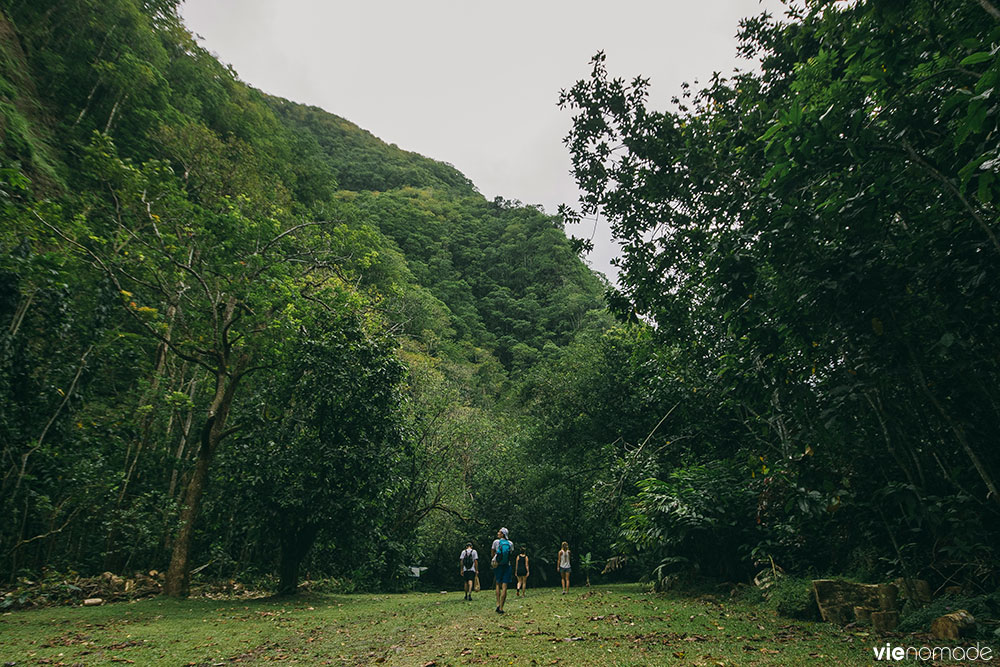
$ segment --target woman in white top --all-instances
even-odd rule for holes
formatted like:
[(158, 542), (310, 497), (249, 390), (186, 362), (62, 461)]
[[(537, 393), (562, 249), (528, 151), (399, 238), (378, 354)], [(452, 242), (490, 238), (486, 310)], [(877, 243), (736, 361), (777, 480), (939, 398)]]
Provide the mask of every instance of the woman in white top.
[(561, 577), (562, 587), (562, 594), (567, 594), (569, 587), (569, 580), (571, 568), (570, 563), (570, 551), (568, 543), (563, 540), (557, 559), (558, 564), (557, 569)]

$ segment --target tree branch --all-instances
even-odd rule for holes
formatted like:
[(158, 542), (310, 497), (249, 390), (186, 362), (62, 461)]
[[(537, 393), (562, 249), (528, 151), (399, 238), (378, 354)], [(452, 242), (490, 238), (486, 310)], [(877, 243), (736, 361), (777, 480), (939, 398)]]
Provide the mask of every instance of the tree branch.
[(339, 221), (316, 221), (312, 222), (303, 223), (294, 226), (272, 238), (259, 252), (260, 255), (264, 255), (270, 247), (282, 238), (300, 229), (305, 227), (329, 224), (339, 224)]
[[(162, 343), (166, 344), (177, 356), (185, 360), (198, 365), (210, 372), (214, 373), (216, 369), (198, 358), (184, 353), (168, 338), (162, 335), (154, 329), (130, 308), (125, 308), (126, 312), (151, 336)], [(36, 211), (32, 211), (33, 215), (44, 225), (66, 241), (91, 257), (111, 280), (120, 293), (125, 291), (113, 270), (96, 254), (85, 246), (67, 236), (60, 230), (43, 219)]]
[(1000, 20), (1000, 10), (995, 6), (988, 0), (978, 0), (979, 3), (986, 12), (992, 15), (995, 19)]
[(915, 150), (905, 139), (902, 144), (907, 154), (918, 164), (931, 174), (933, 178), (941, 183), (957, 198), (983, 230), (999, 254), (1000, 252), (1000, 242), (989, 226), (985, 219), (979, 214), (960, 190), (943, 174), (923, 158), (917, 154)]

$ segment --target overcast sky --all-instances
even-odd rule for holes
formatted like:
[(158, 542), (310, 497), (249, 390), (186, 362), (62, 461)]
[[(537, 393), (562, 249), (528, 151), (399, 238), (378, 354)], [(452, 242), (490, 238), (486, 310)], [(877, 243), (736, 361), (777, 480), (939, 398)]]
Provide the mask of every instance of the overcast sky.
[[(458, 167), (488, 199), (498, 196), (541, 205), (552, 214), (560, 203), (575, 203), (578, 193), (569, 171), (569, 157), (562, 140), (570, 126), (570, 114), (556, 107), (558, 92), (589, 74), (589, 59), (599, 50), (605, 51), (610, 73), (630, 79), (638, 74), (651, 79), (651, 105), (662, 108), (684, 81), (705, 80), (714, 71), (727, 72), (752, 65), (735, 57), (738, 19), (767, 10), (780, 15), (780, 0), (545, 0), (493, 2), (462, 0), (185, 0), (181, 10), (186, 24), (221, 61), (232, 65), (242, 80), (271, 94), (319, 107), (350, 120), (385, 141)], [(616, 251), (604, 225), (598, 225), (591, 265), (611, 276), (609, 261)], [(592, 222), (567, 229), (575, 236), (592, 237)]]

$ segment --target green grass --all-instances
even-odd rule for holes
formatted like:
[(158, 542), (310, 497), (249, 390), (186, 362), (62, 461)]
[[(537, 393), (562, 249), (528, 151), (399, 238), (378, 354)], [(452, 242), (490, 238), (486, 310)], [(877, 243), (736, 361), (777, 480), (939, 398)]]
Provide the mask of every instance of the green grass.
[(0, 614), (0, 664), (25, 665), (211, 665), (274, 662), (343, 665), (468, 665), (805, 665), (870, 665), (876, 637), (823, 624), (791, 621), (752, 604), (712, 598), (648, 593), (636, 584), (574, 588), (566, 597), (557, 589), (536, 589), (520, 600), (509, 594), (505, 616), (494, 614), (493, 591), (478, 592), (472, 602), (463, 602), (461, 592), (326, 596), (247, 601), (196, 599), (181, 601), (160, 598), (98, 607), (52, 608)]

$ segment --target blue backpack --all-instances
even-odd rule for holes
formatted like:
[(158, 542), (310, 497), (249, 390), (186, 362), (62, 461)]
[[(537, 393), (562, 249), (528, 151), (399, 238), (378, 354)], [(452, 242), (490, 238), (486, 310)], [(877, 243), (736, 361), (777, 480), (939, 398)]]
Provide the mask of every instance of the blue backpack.
[(495, 559), (498, 566), (506, 565), (510, 565), (510, 557), (512, 549), (512, 543), (506, 539), (501, 539), (498, 544)]

